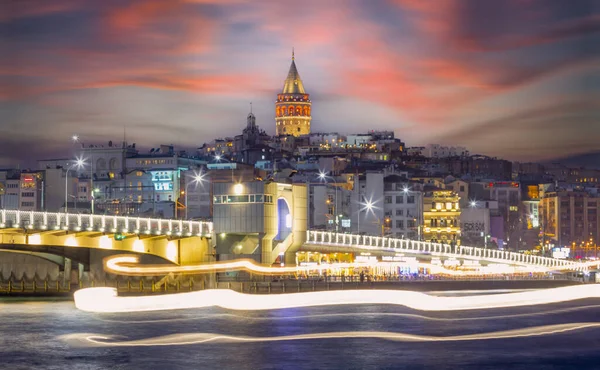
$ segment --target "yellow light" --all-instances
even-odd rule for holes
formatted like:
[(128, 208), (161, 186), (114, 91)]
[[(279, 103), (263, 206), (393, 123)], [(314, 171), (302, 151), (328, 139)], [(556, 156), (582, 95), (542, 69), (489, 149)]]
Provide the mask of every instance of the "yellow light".
[(144, 253), (145, 251), (144, 243), (143, 241), (138, 239), (139, 240), (135, 240), (133, 244), (133, 251), (141, 253)]
[(112, 249), (112, 238), (111, 240), (108, 236), (104, 235), (105, 236), (101, 236), (99, 240), (99, 245), (101, 249)]
[(175, 242), (173, 241), (169, 241), (166, 248), (166, 258), (174, 262), (177, 262), (177, 246)]
[(29, 236), (28, 243), (31, 245), (40, 245), (41, 243), (41, 235), (39, 234), (34, 234)]
[(72, 236), (71, 236), (66, 239), (64, 245), (70, 247), (74, 247), (78, 246), (76, 238)]
[(236, 195), (240, 195), (243, 191), (243, 185), (240, 183), (239, 183), (234, 186), (234, 192)]

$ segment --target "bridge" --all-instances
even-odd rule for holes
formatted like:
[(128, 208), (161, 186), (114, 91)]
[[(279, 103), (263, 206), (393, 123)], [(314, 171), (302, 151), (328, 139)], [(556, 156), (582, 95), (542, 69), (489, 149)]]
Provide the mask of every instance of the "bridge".
[(579, 262), (500, 250), (463, 246), (453, 246), (445, 244), (404, 239), (371, 236), (318, 231), (307, 231), (307, 239), (302, 249), (327, 252), (368, 252), (372, 251), (408, 254), (412, 255), (452, 259), (465, 259), (537, 269), (584, 271), (593, 265)]
[[(102, 215), (58, 213), (8, 210), (0, 210), (0, 250), (33, 255), (56, 262), (51, 256), (58, 255), (84, 263), (86, 253), (77, 250), (94, 249), (152, 255), (179, 265), (188, 265), (206, 262), (206, 257), (209, 253), (209, 240), (214, 232), (212, 222)], [(578, 262), (499, 250), (425, 242), (413, 240), (308, 230), (305, 235), (300, 250), (331, 252), (351, 252), (356, 253), (373, 251), (388, 253), (401, 253), (427, 258), (466, 259), (536, 269), (584, 271), (593, 265)], [(274, 252), (285, 253), (291, 243), (281, 243), (275, 247)]]
[(213, 228), (212, 222), (104, 215), (59, 213), (9, 210), (0, 210), (0, 250), (34, 255), (55, 262), (51, 255), (60, 255), (77, 260), (85, 260), (85, 253), (77, 253), (72, 249), (95, 249), (131, 252), (138, 254), (150, 254), (180, 265), (193, 264), (205, 261)]

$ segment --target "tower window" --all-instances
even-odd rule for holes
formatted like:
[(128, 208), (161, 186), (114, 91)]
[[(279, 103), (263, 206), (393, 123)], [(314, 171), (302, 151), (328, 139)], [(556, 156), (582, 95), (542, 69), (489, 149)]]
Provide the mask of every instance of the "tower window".
[(298, 126), (297, 131), (300, 132), (301, 130), (300, 126), (299, 128)]

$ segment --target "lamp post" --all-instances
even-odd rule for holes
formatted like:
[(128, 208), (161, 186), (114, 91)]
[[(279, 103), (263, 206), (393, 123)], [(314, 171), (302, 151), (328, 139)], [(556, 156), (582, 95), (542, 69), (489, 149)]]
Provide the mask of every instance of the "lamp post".
[(68, 177), (70, 170), (76, 167), (81, 168), (84, 164), (85, 163), (83, 159), (79, 158), (78, 158), (75, 163), (69, 166), (66, 171), (65, 176), (65, 213), (68, 213)]
[(188, 189), (191, 184), (196, 184), (196, 185), (203, 182), (205, 177), (201, 174), (196, 174), (191, 182), (187, 183), (185, 189), (185, 205), (186, 209), (185, 214), (186, 221), (188, 218), (188, 207), (189, 209), (188, 200)]
[[(93, 155), (92, 148), (91, 146), (89, 147), (90, 151), (90, 193), (91, 197), (90, 201), (91, 207), (91, 214), (94, 214), (94, 209), (95, 191), (93, 183)], [(77, 134), (73, 134), (71, 138), (73, 142), (74, 143), (75, 143), (79, 142), (80, 138)]]

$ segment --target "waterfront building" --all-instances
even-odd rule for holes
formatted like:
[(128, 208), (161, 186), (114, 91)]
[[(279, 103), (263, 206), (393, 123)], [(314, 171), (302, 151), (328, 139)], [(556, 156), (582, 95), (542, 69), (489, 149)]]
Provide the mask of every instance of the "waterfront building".
[(269, 181), (257, 181), (255, 173), (249, 173), (245, 176), (236, 178), (234, 182), (216, 182), (212, 183), (213, 193), (213, 213), (214, 231), (217, 236), (216, 243), (217, 260), (225, 260), (243, 258), (250, 258), (265, 264), (279, 263), (294, 264), (296, 252), (304, 242), (306, 237), (307, 205), (306, 185)]
[(451, 190), (429, 187), (425, 187), (423, 201), (423, 240), (444, 243), (448, 244), (453, 243), (460, 244), (460, 219), (461, 211), (458, 194)]
[(600, 242), (599, 234), (600, 228), (600, 197), (585, 191), (577, 190), (568, 191), (561, 190), (545, 193), (539, 203), (540, 223), (545, 249), (551, 246), (573, 248), (571, 257), (590, 255), (591, 251), (584, 249), (594, 247), (593, 256), (596, 252), (595, 248)]
[(310, 134), (312, 104), (308, 94), (306, 92), (296, 66), (294, 54), (292, 52), (292, 61), (282, 92), (277, 95), (277, 99), (275, 105), (276, 135), (289, 135), (298, 136)]

